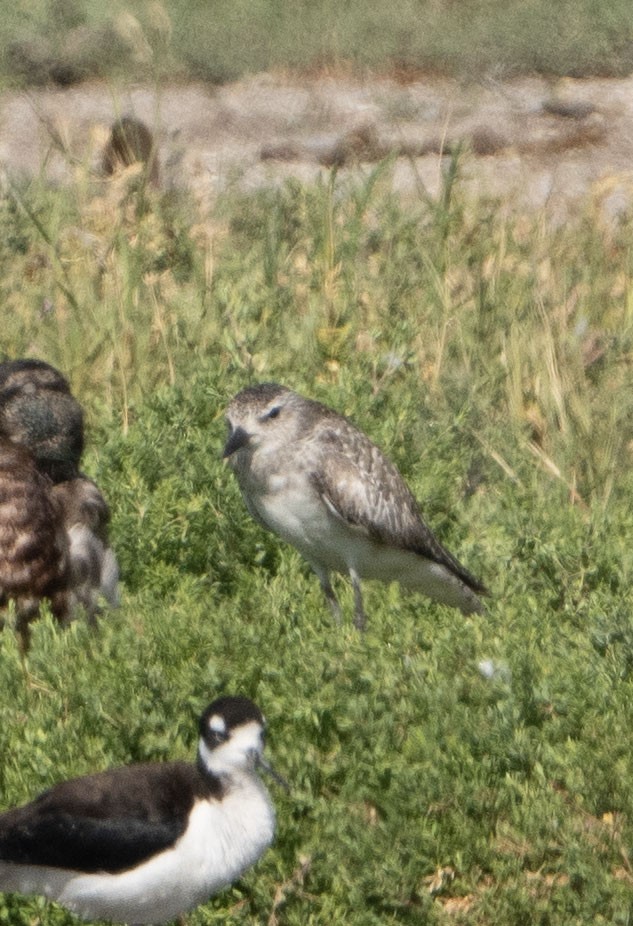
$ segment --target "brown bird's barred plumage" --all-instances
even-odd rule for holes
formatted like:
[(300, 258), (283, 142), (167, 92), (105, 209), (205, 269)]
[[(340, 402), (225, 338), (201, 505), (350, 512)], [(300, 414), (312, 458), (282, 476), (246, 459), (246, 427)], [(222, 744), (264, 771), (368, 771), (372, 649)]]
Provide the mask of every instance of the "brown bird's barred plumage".
[(50, 600), (52, 612), (63, 623), (81, 606), (91, 622), (98, 610), (101, 596), (114, 606), (118, 603), (118, 565), (107, 538), (109, 509), (98, 487), (79, 470), (84, 441), (82, 407), (72, 395), (68, 382), (60, 372), (46, 362), (33, 359), (21, 359), (0, 363), (0, 442), (2, 449), (0, 468), (0, 608), (6, 607), (11, 598), (16, 602), (17, 628), (23, 650), (28, 648), (30, 623), (37, 615), (42, 599)]
[(91, 623), (99, 609), (99, 601), (102, 596), (113, 608), (118, 605), (118, 584), (119, 572), (117, 562), (108, 540), (108, 527), (110, 512), (107, 504), (96, 484), (84, 475), (54, 486), (52, 490), (53, 497), (60, 507), (69, 545), (70, 593), (70, 606), (72, 610), (81, 605)]
[(69, 571), (68, 542), (59, 506), (51, 494), (49, 481), (39, 472), (31, 455), (27, 450), (0, 438), (0, 606), (5, 607), (13, 599), (16, 609), (16, 627), (23, 651), (28, 649), (30, 634), (29, 624), (36, 617), (42, 599), (49, 599), (52, 613), (62, 622), (68, 615), (68, 589)]

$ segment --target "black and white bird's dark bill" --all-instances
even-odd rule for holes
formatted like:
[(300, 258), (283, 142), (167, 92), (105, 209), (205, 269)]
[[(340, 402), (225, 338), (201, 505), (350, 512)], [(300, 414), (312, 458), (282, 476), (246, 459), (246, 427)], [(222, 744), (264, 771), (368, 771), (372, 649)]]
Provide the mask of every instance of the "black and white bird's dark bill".
[(258, 707), (246, 697), (227, 697), (216, 700), (201, 716), (198, 763), (177, 762), (133, 765), (59, 783), (30, 804), (0, 813), (0, 890), (45, 895), (86, 919), (104, 919), (129, 924), (165, 923), (200, 904), (236, 879), (261, 856), (272, 840), (275, 826), (274, 809), (255, 768), (262, 762), (264, 720)]
[(290, 792), (290, 786), (287, 780), (281, 775), (277, 771), (268, 760), (264, 759), (260, 754), (257, 759), (256, 766), (260, 768), (267, 774), (279, 785), (287, 792)]

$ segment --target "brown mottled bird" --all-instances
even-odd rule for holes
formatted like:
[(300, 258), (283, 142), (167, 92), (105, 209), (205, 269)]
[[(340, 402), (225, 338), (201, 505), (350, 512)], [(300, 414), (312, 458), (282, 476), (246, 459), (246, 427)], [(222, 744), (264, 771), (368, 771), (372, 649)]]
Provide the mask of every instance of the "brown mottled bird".
[(53, 613), (60, 623), (70, 619), (79, 607), (83, 608), (89, 620), (93, 620), (102, 597), (112, 606), (118, 604), (118, 565), (107, 538), (109, 509), (98, 487), (78, 470), (84, 442), (83, 410), (71, 393), (68, 382), (58, 370), (43, 361), (32, 359), (21, 359), (0, 363), (0, 441), (3, 451), (0, 515), (0, 608), (5, 607), (10, 599), (16, 600), (17, 626), (23, 650), (28, 649), (29, 635), (28, 625), (37, 615), (40, 601), (48, 598)]
[(52, 496), (50, 481), (40, 473), (31, 454), (25, 449), (0, 438), (0, 607), (6, 607), (12, 599), (16, 608), (16, 626), (22, 650), (28, 650), (30, 635), (29, 623), (37, 616), (41, 600), (45, 598), (49, 600), (52, 612), (61, 623), (68, 615), (69, 556), (67, 535), (59, 506)]
[(272, 382), (245, 388), (234, 397), (227, 409), (229, 436), (223, 452), (237, 478), (248, 510), (259, 523), (296, 547), (315, 572), (336, 619), (340, 620), (340, 608), (329, 578), (332, 571), (349, 575), (354, 590), (356, 627), (363, 628), (366, 621), (360, 584), (362, 579), (392, 580), (468, 614), (484, 610), (479, 596), (487, 594), (485, 586), (471, 574), (439, 542), (423, 519), (417, 502), (396, 467), (366, 435), (336, 411)]
[(153, 135), (149, 128), (139, 119), (133, 116), (127, 115), (115, 121), (111, 126), (109, 138), (102, 157), (102, 171), (104, 175), (111, 176), (120, 170), (136, 163), (144, 165), (144, 172), (148, 181), (155, 186), (159, 183), (159, 167), (157, 146)]
[(96, 484), (86, 476), (82, 476), (53, 486), (52, 495), (60, 508), (68, 539), (70, 608), (83, 607), (91, 623), (99, 609), (100, 598), (104, 598), (110, 606), (115, 607), (119, 604), (118, 585), (119, 571), (116, 558), (108, 540), (108, 525), (110, 514), (108, 506)]

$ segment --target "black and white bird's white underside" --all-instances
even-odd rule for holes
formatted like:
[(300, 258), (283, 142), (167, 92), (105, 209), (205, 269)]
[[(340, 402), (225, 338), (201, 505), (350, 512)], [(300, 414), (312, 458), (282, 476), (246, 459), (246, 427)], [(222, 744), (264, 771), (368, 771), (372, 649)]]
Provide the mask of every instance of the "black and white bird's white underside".
[(363, 578), (397, 582), (468, 614), (484, 610), (480, 597), (488, 593), (485, 587), (442, 546), (422, 518), (419, 505), (396, 467), (364, 433), (336, 411), (272, 382), (245, 388), (234, 397), (227, 409), (229, 435), (223, 452), (236, 476), (249, 512), (258, 522), (297, 548), (314, 570), (336, 619), (340, 620), (340, 608), (329, 578), (332, 571), (349, 576), (354, 590), (356, 626), (363, 628), (366, 622), (360, 583)]
[(238, 878), (271, 844), (275, 827), (274, 809), (256, 770), (259, 765), (269, 769), (262, 756), (264, 719), (256, 704), (243, 697), (223, 697), (211, 704), (201, 717), (197, 763), (176, 762), (131, 765), (59, 783), (31, 803), (0, 814), (0, 891), (42, 895), (59, 903), (85, 919), (104, 919), (129, 925), (166, 923), (202, 903)]

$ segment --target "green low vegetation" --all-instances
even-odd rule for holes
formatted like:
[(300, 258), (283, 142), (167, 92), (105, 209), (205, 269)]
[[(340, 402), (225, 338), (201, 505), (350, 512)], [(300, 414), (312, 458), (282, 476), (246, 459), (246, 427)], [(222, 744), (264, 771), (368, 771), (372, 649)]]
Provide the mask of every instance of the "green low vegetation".
[(221, 82), (272, 68), (371, 70), (381, 72), (446, 74), (462, 78), (503, 77), (533, 72), (575, 76), (628, 74), (633, 67), (633, 8), (629, 0), (556, 0), (414, 0), (349, 0), (343, 3), (326, 0), (297, 0), (291, 3), (274, 0), (162, 0), (103, 4), (97, 0), (44, 0), (16, 3), (1, 0), (0, 71), (6, 82), (71, 84), (85, 79), (134, 75), (137, 79), (161, 76)]
[[(631, 621), (633, 495), (633, 223), (605, 223), (596, 202), (572, 223), (552, 230), (538, 215), (514, 217), (494, 203), (465, 201), (456, 160), (447, 173), (441, 197), (403, 205), (390, 192), (389, 163), (345, 181), (334, 173), (318, 184), (227, 196), (208, 213), (183, 197), (78, 182), (72, 190), (5, 187), (1, 201), (0, 278), (3, 356), (40, 356), (64, 370), (86, 409), (89, 427), (85, 470), (98, 481), (113, 510), (112, 538), (124, 576), (122, 607), (104, 616), (95, 634), (81, 621), (62, 632), (46, 617), (36, 624), (25, 672), (9, 629), (0, 638), (0, 807), (25, 801), (60, 778), (131, 761), (189, 757), (196, 751), (196, 715), (218, 693), (253, 696), (268, 716), (270, 758), (292, 785), (289, 795), (270, 783), (278, 813), (277, 843), (239, 883), (187, 917), (188, 926), (345, 926), (477, 924), (559, 926), (630, 923), (633, 913), (633, 631)], [(313, 576), (296, 553), (251, 521), (220, 455), (225, 433), (222, 410), (238, 388), (258, 380), (278, 380), (349, 414), (399, 464), (439, 537), (492, 589), (487, 614), (472, 619), (394, 587), (367, 584), (368, 633), (359, 636), (351, 624), (351, 592), (340, 582), (346, 621), (335, 627)], [(0, 924), (63, 926), (74, 919), (44, 901), (0, 894)]]

